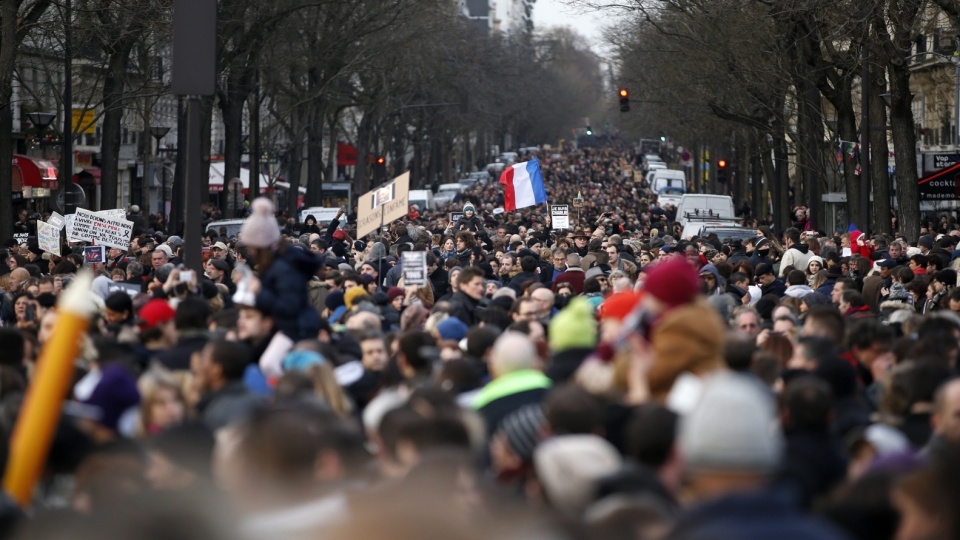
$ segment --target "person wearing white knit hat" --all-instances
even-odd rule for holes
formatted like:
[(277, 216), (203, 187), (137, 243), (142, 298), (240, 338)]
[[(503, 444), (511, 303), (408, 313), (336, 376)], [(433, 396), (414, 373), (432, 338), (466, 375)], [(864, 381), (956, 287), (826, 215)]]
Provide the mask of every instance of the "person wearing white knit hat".
[(322, 259), (313, 253), (281, 243), (281, 236), (272, 201), (266, 198), (258, 198), (253, 202), (251, 215), (244, 223), (241, 229), (241, 238), (249, 253), (249, 260), (258, 276), (245, 284), (238, 284), (238, 296), (241, 290), (256, 295), (256, 305), (266, 307), (274, 316), (275, 325), (278, 330), (275, 340), (284, 337), (282, 345), (272, 343), (261, 358), (261, 367), (266, 375), (281, 375), (280, 362), (293, 343), (302, 339), (314, 339), (318, 334), (321, 324), (319, 313), (310, 305), (307, 290), (307, 283), (322, 265)]

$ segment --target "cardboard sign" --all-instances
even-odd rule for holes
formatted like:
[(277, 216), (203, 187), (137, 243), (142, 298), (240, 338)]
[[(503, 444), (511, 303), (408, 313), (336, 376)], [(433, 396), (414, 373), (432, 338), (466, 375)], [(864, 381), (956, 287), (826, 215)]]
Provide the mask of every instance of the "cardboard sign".
[(97, 246), (88, 246), (84, 247), (84, 260), (85, 264), (103, 263), (106, 262), (106, 253), (105, 246), (99, 245)]
[(124, 292), (133, 297), (134, 297), (142, 292), (140, 286), (135, 284), (129, 283), (121, 283), (113, 282), (107, 289), (109, 293), (118, 292)]
[(454, 224), (455, 225), (463, 218), (465, 214), (462, 212), (451, 212), (450, 215), (450, 222)]
[(73, 224), (73, 236), (80, 239), (92, 241), (98, 244), (128, 250), (133, 228), (133, 223), (129, 221), (113, 219), (78, 207)]
[(408, 251), (402, 253), (402, 278), (405, 286), (426, 286), (428, 277), (427, 270), (427, 261), (426, 252), (414, 252)]
[(569, 220), (569, 205), (551, 205), (551, 211), (552, 227), (555, 229), (570, 229)]
[(60, 245), (60, 229), (46, 222), (38, 221), (38, 245), (41, 250), (51, 253), (57, 256), (61, 256)]
[(68, 243), (82, 242), (86, 240), (76, 237), (73, 230), (73, 226), (75, 219), (75, 214), (69, 214), (64, 217), (64, 225)]
[(65, 218), (57, 212), (53, 212), (49, 217), (47, 221), (49, 225), (57, 228), (57, 230), (62, 230), (65, 226)]
[(13, 236), (14, 240), (18, 242), (18, 244), (26, 244), (28, 241), (29, 237), (29, 233), (14, 233)]
[(409, 190), (409, 171), (399, 176), (387, 185), (361, 195), (358, 202), (357, 237), (361, 238), (394, 221), (406, 216), (409, 206), (408, 200)]

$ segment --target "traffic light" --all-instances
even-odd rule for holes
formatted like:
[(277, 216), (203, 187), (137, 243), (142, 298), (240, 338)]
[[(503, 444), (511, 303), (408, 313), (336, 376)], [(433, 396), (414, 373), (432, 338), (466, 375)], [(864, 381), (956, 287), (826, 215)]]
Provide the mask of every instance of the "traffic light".
[(375, 182), (382, 182), (386, 180), (386, 161), (384, 156), (377, 156), (374, 161), (373, 166), (373, 174)]
[(588, 136), (592, 136), (593, 135), (593, 131), (591, 126), (587, 126), (586, 129), (586, 133)]
[(728, 164), (726, 160), (722, 159), (718, 159), (717, 164), (717, 181), (721, 183), (726, 183), (728, 179), (727, 174), (727, 168)]
[(661, 142), (666, 142), (667, 140), (667, 138), (665, 134), (661, 133), (659, 138)]
[(620, 88), (619, 93), (619, 106), (621, 112), (628, 112), (630, 109), (629, 91), (625, 88)]

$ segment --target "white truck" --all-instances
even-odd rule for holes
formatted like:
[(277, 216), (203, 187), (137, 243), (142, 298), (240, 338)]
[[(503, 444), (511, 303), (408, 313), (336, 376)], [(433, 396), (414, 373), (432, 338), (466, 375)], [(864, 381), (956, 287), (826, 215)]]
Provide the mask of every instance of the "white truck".
[(677, 209), (676, 221), (684, 228), (692, 221), (701, 221), (715, 223), (735, 224), (738, 220), (736, 216), (732, 197), (723, 195), (699, 194), (683, 194)]

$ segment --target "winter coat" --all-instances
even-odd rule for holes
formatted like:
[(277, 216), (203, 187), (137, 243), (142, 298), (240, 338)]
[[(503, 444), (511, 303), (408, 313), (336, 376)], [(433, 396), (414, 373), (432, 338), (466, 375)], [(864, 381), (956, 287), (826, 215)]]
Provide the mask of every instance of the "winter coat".
[(480, 305), (479, 300), (475, 300), (460, 290), (453, 294), (449, 300), (451, 308), (449, 312), (451, 316), (455, 317), (465, 323), (469, 328), (478, 322), (477, 309)]
[(319, 268), (322, 261), (317, 255), (295, 248), (287, 248), (276, 253), (273, 262), (261, 277), (261, 289), (257, 298), (257, 305), (265, 307), (272, 312), (276, 327), (294, 341), (305, 339), (315, 339), (322, 323), (319, 314), (310, 303), (307, 284)]
[(728, 495), (692, 508), (681, 517), (668, 538), (675, 540), (734, 539), (820, 540), (840, 540), (849, 537), (830, 523), (802, 513), (795, 501), (796, 497), (787, 487)]

